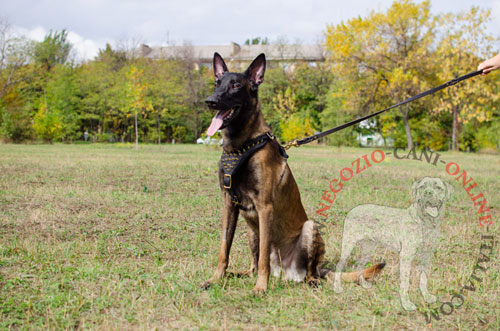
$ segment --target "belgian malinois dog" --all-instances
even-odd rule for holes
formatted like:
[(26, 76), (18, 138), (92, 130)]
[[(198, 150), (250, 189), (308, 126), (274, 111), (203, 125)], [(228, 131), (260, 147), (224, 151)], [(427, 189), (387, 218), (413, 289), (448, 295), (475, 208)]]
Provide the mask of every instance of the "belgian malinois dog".
[[(321, 268), (324, 260), (325, 245), (314, 222), (308, 218), (301, 202), (299, 190), (286, 160), (286, 153), (270, 133), (270, 129), (263, 118), (258, 100), (258, 87), (263, 82), (266, 65), (265, 54), (259, 54), (244, 73), (229, 72), (223, 58), (215, 52), (213, 62), (215, 92), (206, 99), (207, 107), (217, 111), (206, 133), (211, 136), (222, 128), (223, 144), (223, 156), (219, 165), (219, 179), (223, 197), (222, 233), (218, 265), (212, 278), (203, 284), (204, 288), (223, 277), (228, 266), (230, 250), (234, 236), (237, 220), (240, 214), (244, 217), (248, 225), (248, 235), (252, 256), (250, 269), (242, 274), (250, 274), (257, 271), (257, 280), (253, 292), (258, 294), (267, 291), (270, 272), (275, 276), (283, 275), (284, 279), (299, 282), (306, 281), (313, 284), (319, 282), (320, 277), (333, 277), (333, 272)], [(361, 274), (364, 279), (370, 279), (382, 269), (383, 264), (379, 264), (358, 272), (343, 273), (342, 278), (347, 281), (357, 281)], [(232, 176), (228, 175), (228, 162), (238, 162), (238, 155), (248, 153), (250, 148), (251, 152), (239, 166), (238, 172)], [(255, 143), (261, 147), (253, 151)]]

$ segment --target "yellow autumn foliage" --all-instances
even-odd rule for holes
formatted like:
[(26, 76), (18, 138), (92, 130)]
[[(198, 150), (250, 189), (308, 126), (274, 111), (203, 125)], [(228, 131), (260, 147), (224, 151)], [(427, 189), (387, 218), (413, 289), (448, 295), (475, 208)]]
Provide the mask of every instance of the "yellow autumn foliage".
[(286, 141), (290, 141), (308, 136), (314, 134), (314, 130), (311, 123), (310, 119), (306, 117), (305, 119), (301, 118), (299, 114), (293, 114), (285, 121), (280, 121), (280, 128), (282, 132), (281, 137)]
[(39, 107), (39, 109), (33, 119), (33, 128), (38, 137), (45, 141), (51, 142), (58, 139), (62, 136), (62, 125), (60, 117), (58, 111), (49, 111), (44, 103)]

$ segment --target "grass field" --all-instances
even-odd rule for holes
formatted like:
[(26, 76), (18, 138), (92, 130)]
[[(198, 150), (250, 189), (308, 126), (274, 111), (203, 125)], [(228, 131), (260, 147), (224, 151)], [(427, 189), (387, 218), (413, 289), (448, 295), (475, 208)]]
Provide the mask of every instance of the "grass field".
[[(252, 295), (255, 278), (226, 278), (208, 290), (200, 290), (200, 284), (211, 276), (216, 266), (220, 234), (221, 199), (216, 170), (220, 152), (216, 147), (188, 145), (141, 146), (139, 151), (125, 145), (0, 145), (0, 328), (55, 329), (89, 328), (104, 329), (289, 329), (293, 328), (376, 330), (428, 329), (424, 314), (428, 310), (418, 290), (418, 283), (413, 276), (410, 297), (418, 307), (418, 312), (407, 312), (401, 308), (398, 292), (399, 273), (397, 255), (378, 248), (374, 262), (386, 261), (388, 265), (368, 291), (355, 284), (344, 284), (343, 294), (335, 294), (330, 284), (325, 282), (318, 288), (271, 278), (267, 294), (259, 298)], [(429, 288), (444, 303), (466, 283), (478, 258), (481, 236), (485, 231), (478, 224), (476, 210), (460, 183), (447, 174), (443, 163), (436, 166), (413, 160), (398, 160), (391, 156), (357, 175), (347, 182), (330, 209), (327, 221), (315, 216), (322, 194), (343, 169), (372, 149), (342, 149), (331, 147), (305, 147), (289, 151), (289, 163), (300, 188), (304, 205), (310, 217), (322, 222), (329, 266), (333, 268), (339, 256), (343, 218), (351, 208), (366, 202), (405, 208), (410, 204), (410, 186), (415, 179), (425, 176), (439, 176), (455, 187), (455, 193), (447, 205), (441, 228), (441, 240), (435, 252)], [(485, 271), (476, 274), (483, 280), (476, 283), (476, 291), (465, 291), (463, 305), (447, 316), (439, 312), (439, 304), (430, 305), (441, 319), (432, 322), (433, 329), (442, 330), (500, 329), (500, 266), (497, 244)], [(494, 221), (488, 232), (497, 236), (500, 201), (500, 157), (495, 155), (444, 153), (440, 159), (456, 162), (472, 176), (488, 201)], [(246, 223), (240, 221), (232, 248), (229, 271), (248, 269), (250, 256), (246, 235)]]

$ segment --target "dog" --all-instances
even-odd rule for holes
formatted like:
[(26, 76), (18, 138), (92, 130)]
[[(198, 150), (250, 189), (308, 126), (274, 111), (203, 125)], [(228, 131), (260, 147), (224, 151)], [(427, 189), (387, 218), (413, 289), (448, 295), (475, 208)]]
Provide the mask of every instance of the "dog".
[[(215, 52), (213, 62), (215, 86), (214, 93), (205, 100), (209, 108), (217, 111), (206, 133), (211, 136), (220, 129), (223, 137), (223, 155), (219, 164), (219, 180), (222, 192), (223, 207), (221, 243), (218, 264), (213, 277), (201, 286), (206, 288), (224, 276), (229, 262), (229, 256), (238, 217), (242, 215), (248, 226), (248, 235), (251, 252), (251, 264), (250, 269), (241, 274), (251, 274), (257, 271), (257, 279), (253, 290), (257, 295), (267, 291), (270, 272), (275, 276), (282, 276), (286, 280), (315, 284), (329, 272), (321, 269), (324, 259), (325, 245), (314, 222), (308, 219), (301, 201), (299, 190), (286, 160), (286, 153), (274, 137), (261, 112), (258, 97), (258, 87), (263, 81), (266, 68), (266, 61), (264, 53), (257, 56), (244, 73), (229, 72), (223, 58)], [(376, 265), (362, 271), (364, 278), (370, 279), (382, 269), (383, 265)], [(359, 272), (342, 274), (345, 280), (354, 281), (358, 279)], [(246, 155), (244, 162), (236, 163), (240, 154)], [(233, 167), (239, 167), (236, 174), (229, 173)]]
[[(353, 208), (347, 215), (344, 222), (344, 227), (342, 240), (341, 257), (337, 265), (334, 281), (334, 290), (338, 293), (342, 292), (341, 279), (341, 273), (347, 260), (356, 244), (360, 242), (361, 256), (355, 265), (355, 269), (362, 267), (369, 261), (375, 249), (379, 244), (392, 251), (399, 253), (400, 275), (400, 296), (402, 307), (408, 311), (415, 310), (416, 306), (410, 301), (408, 293), (410, 281), (411, 264), (414, 259), (417, 263), (421, 293), (427, 303), (434, 303), (437, 298), (429, 293), (427, 285), (429, 276), (432, 255), (439, 239), (439, 227), (444, 212), (445, 202), (450, 199), (453, 192), (452, 186), (438, 178), (425, 177), (420, 180), (414, 182), (411, 189), (414, 202), (406, 209), (401, 209), (369, 204)], [(366, 288), (372, 285), (360, 276), (360, 284)]]

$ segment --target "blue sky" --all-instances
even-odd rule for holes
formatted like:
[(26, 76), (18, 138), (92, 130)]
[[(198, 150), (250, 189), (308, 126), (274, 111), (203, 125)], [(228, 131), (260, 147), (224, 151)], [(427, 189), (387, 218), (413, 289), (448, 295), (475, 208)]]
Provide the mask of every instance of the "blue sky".
[[(247, 38), (266, 35), (271, 41), (283, 37), (290, 42), (299, 41), (304, 44), (316, 43), (321, 40), (327, 24), (335, 24), (353, 17), (366, 15), (372, 10), (385, 10), (393, 0), (308, 1), (300, 0), (277, 1), (273, 0), (239, 1), (205, 0), (183, 0), (179, 1), (163, 0), (40, 0), (36, 1), (20, 0), (0, 0), (1, 16), (7, 19), (18, 32), (36, 40), (41, 40), (49, 30), (60, 30), (64, 28), (69, 31), (69, 39), (74, 45), (76, 55), (80, 58), (92, 58), (107, 41), (111, 44), (144, 42), (150, 45), (163, 45), (167, 43), (181, 44), (187, 41), (196, 45), (224, 45), (232, 41), (241, 43)], [(433, 0), (432, 9), (434, 13), (464, 10), (474, 5), (492, 9), (492, 20), (488, 25), (489, 32), (500, 37), (500, 0)]]

